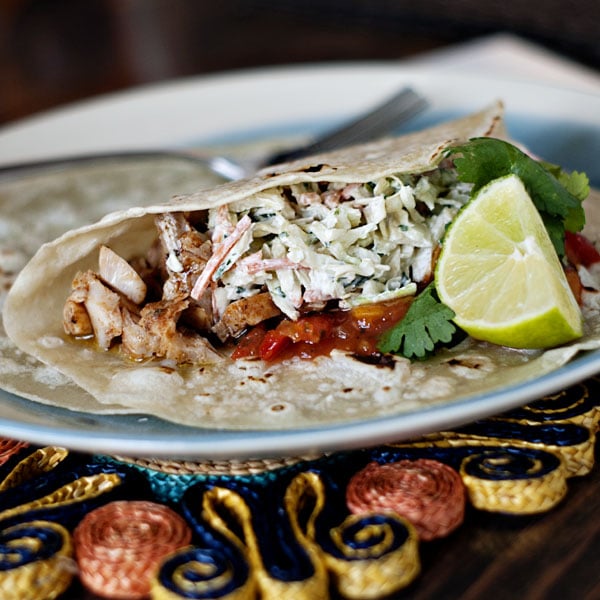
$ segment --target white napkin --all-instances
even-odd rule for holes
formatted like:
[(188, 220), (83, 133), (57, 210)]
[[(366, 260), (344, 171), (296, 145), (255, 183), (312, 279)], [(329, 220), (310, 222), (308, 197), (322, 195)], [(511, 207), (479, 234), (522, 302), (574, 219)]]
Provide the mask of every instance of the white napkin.
[(510, 34), (495, 34), (420, 55), (406, 62), (413, 65), (442, 66), (450, 72), (477, 72), (513, 80), (518, 79), (528, 81), (536, 80), (540, 82), (560, 85), (562, 87), (593, 93), (600, 93), (600, 73), (535, 44)]

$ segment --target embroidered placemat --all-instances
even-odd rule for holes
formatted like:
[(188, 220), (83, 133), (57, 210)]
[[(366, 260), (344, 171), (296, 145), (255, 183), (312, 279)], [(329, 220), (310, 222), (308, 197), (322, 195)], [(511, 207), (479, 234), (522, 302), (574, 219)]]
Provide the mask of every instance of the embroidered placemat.
[(421, 547), (460, 528), (468, 505), (477, 510), (515, 515), (543, 513), (560, 503), (568, 492), (568, 479), (588, 474), (594, 465), (594, 444), (600, 416), (600, 379), (591, 379), (525, 407), (451, 431), (441, 432), (408, 442), (326, 455), (250, 461), (172, 461), (74, 453), (58, 447), (38, 447), (7, 439), (0, 442), (0, 598), (49, 599), (74, 589), (87, 589), (91, 594), (108, 598), (227, 598), (328, 598), (332, 593), (351, 598), (382, 598), (403, 588), (419, 577)]

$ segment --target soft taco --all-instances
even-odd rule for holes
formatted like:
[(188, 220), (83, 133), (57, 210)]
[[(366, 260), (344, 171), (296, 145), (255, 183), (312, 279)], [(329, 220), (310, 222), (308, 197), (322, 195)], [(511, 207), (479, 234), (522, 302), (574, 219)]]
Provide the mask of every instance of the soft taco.
[(300, 160), (264, 170), (252, 178), (175, 198), (166, 204), (111, 213), (97, 223), (70, 232), (41, 247), (14, 282), (3, 311), (6, 332), (21, 350), (59, 371), (79, 386), (75, 393), (55, 394), (43, 385), (5, 386), (25, 397), (77, 410), (146, 413), (190, 426), (259, 429), (305, 427), (394, 414), (523, 381), (560, 367), (582, 349), (598, 347), (600, 329), (593, 306), (584, 307), (584, 332), (572, 343), (553, 349), (512, 349), (447, 334), (437, 352), (423, 356), (381, 351), (380, 336), (403, 318), (414, 299), (430, 285), (443, 233), (469, 199), (473, 185), (459, 179), (451, 151), (475, 138), (506, 139), (500, 103), (476, 114), (417, 133)]

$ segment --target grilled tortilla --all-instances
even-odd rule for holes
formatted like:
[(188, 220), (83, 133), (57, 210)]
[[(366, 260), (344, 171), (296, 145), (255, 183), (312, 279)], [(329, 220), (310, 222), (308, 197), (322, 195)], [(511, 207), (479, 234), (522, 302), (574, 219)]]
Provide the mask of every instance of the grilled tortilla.
[[(168, 203), (110, 213), (97, 223), (76, 229), (41, 247), (15, 280), (3, 311), (5, 331), (19, 349), (41, 362), (29, 361), (32, 370), (50, 367), (63, 375), (49, 384), (47, 377), (7, 377), (2, 386), (27, 398), (71, 409), (99, 413), (145, 413), (190, 426), (236, 429), (282, 429), (331, 424), (401, 413), (478, 394), (542, 375), (563, 365), (579, 351), (600, 346), (600, 325), (593, 302), (585, 309), (586, 333), (577, 343), (546, 351), (517, 351), (467, 339), (425, 361), (413, 362), (395, 355), (378, 360), (337, 349), (306, 361), (298, 358), (272, 362), (230, 358), (238, 338), (247, 328), (273, 318), (290, 320), (335, 305), (338, 310), (403, 297), (428, 281), (434, 250), (447, 225), (469, 196), (444, 170), (444, 150), (478, 136), (505, 137), (500, 103), (478, 113), (422, 132), (287, 163), (258, 173), (255, 177), (172, 199)], [(150, 308), (142, 308), (157, 273), (161, 274)], [(386, 235), (390, 218), (405, 237)], [(153, 275), (145, 281), (139, 274), (150, 264)], [(111, 315), (120, 321), (114, 329)]]

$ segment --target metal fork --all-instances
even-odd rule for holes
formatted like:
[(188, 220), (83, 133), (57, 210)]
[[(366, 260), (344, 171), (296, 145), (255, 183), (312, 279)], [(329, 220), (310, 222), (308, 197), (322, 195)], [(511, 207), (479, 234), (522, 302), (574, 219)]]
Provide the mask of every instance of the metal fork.
[(216, 155), (201, 150), (185, 148), (172, 149), (125, 150), (66, 156), (0, 165), (0, 174), (24, 174), (30, 171), (55, 167), (62, 167), (107, 160), (154, 158), (179, 158), (202, 164), (226, 180), (235, 180), (247, 177), (263, 167), (322, 152), (338, 149), (354, 144), (373, 140), (389, 133), (424, 110), (428, 105), (426, 100), (409, 87), (405, 87), (377, 106), (306, 145), (255, 159), (234, 159), (228, 156)]

